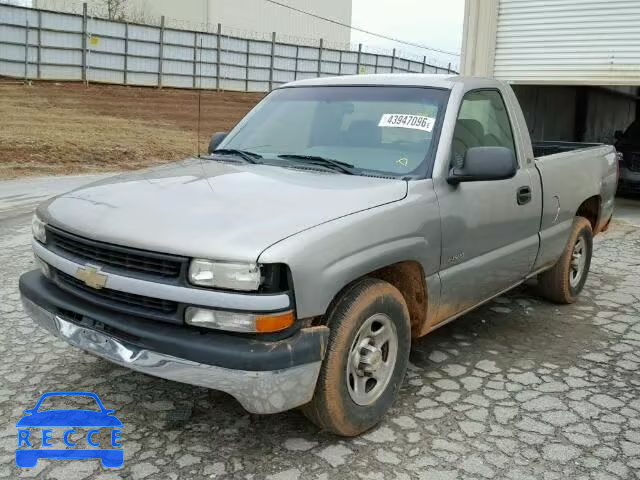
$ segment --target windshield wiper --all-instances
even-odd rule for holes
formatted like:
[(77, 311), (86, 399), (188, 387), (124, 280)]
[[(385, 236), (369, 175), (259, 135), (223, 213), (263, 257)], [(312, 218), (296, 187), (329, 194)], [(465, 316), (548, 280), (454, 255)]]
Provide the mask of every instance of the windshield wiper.
[(236, 149), (217, 149), (212, 152), (212, 154), (227, 155), (235, 155), (240, 157), (250, 164), (255, 164), (262, 163), (257, 160), (263, 158), (261, 155), (251, 151)]
[(280, 158), (303, 162), (326, 167), (350, 175), (355, 175), (354, 165), (341, 161), (319, 156), (298, 154), (282, 154), (277, 156)]

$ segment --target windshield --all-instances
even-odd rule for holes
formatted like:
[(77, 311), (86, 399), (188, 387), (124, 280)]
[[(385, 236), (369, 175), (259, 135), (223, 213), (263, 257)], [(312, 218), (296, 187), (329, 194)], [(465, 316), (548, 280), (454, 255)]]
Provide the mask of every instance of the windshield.
[(292, 160), (278, 156), (287, 155), (321, 157), (352, 165), (358, 174), (387, 174), (401, 176), (413, 175), (426, 170), (425, 165), (432, 157), (448, 93), (444, 90), (429, 88), (370, 86), (323, 86), (286, 88), (272, 92), (243, 119), (220, 145), (219, 149), (236, 149), (260, 154), (266, 163), (292, 165)]

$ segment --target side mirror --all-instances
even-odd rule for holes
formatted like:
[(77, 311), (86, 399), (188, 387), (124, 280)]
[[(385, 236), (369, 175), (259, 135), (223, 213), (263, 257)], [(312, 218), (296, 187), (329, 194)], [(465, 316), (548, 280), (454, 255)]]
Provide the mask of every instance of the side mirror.
[(463, 167), (459, 168), (452, 168), (447, 179), (448, 184), (456, 185), (461, 182), (500, 180), (511, 178), (516, 174), (517, 168), (517, 163), (515, 155), (513, 151), (504, 147), (489, 146), (491, 147), (475, 147), (468, 149), (465, 155)]
[(620, 140), (623, 138), (624, 134), (624, 132), (620, 130), (616, 130), (614, 133), (614, 137), (616, 140)]
[(208, 151), (209, 154), (213, 153), (213, 151), (217, 149), (221, 142), (226, 138), (227, 134), (227, 132), (216, 132), (212, 137), (209, 144)]

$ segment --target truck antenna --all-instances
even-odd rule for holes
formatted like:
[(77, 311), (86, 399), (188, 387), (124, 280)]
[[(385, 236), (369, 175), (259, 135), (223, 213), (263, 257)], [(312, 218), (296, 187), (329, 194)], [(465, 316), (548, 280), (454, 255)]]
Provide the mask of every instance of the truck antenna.
[(202, 49), (203, 43), (202, 36), (200, 36), (199, 66), (199, 70), (198, 101), (198, 106), (197, 129), (197, 155), (199, 159), (201, 156), (200, 135), (201, 137), (201, 107), (202, 85)]

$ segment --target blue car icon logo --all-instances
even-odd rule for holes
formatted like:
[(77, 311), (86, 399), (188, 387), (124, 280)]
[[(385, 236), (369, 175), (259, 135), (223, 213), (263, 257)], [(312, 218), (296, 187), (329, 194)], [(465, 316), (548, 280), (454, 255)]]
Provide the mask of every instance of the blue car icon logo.
[[(30, 468), (36, 466), (38, 459), (100, 459), (103, 466), (109, 468), (117, 468), (122, 466), (124, 461), (124, 451), (120, 443), (122, 422), (114, 415), (114, 410), (105, 408), (96, 393), (76, 391), (45, 392), (40, 398), (34, 408), (25, 410), (25, 415), (15, 424), (18, 428), (18, 447), (15, 452), (15, 461), (17, 466), (21, 468)], [(43, 402), (46, 398), (63, 396), (72, 397), (89, 397), (95, 400), (99, 410), (71, 409), (57, 409), (40, 411)], [(67, 448), (53, 448), (53, 430), (56, 426), (66, 428), (60, 439)], [(76, 428), (88, 429), (85, 437), (88, 448), (74, 448), (80, 440), (72, 441), (71, 435), (77, 436), (78, 432)], [(101, 433), (101, 429), (109, 429), (110, 436), (109, 448), (104, 448), (98, 437)], [(41, 428), (41, 439), (36, 434), (32, 429), (36, 427)]]

